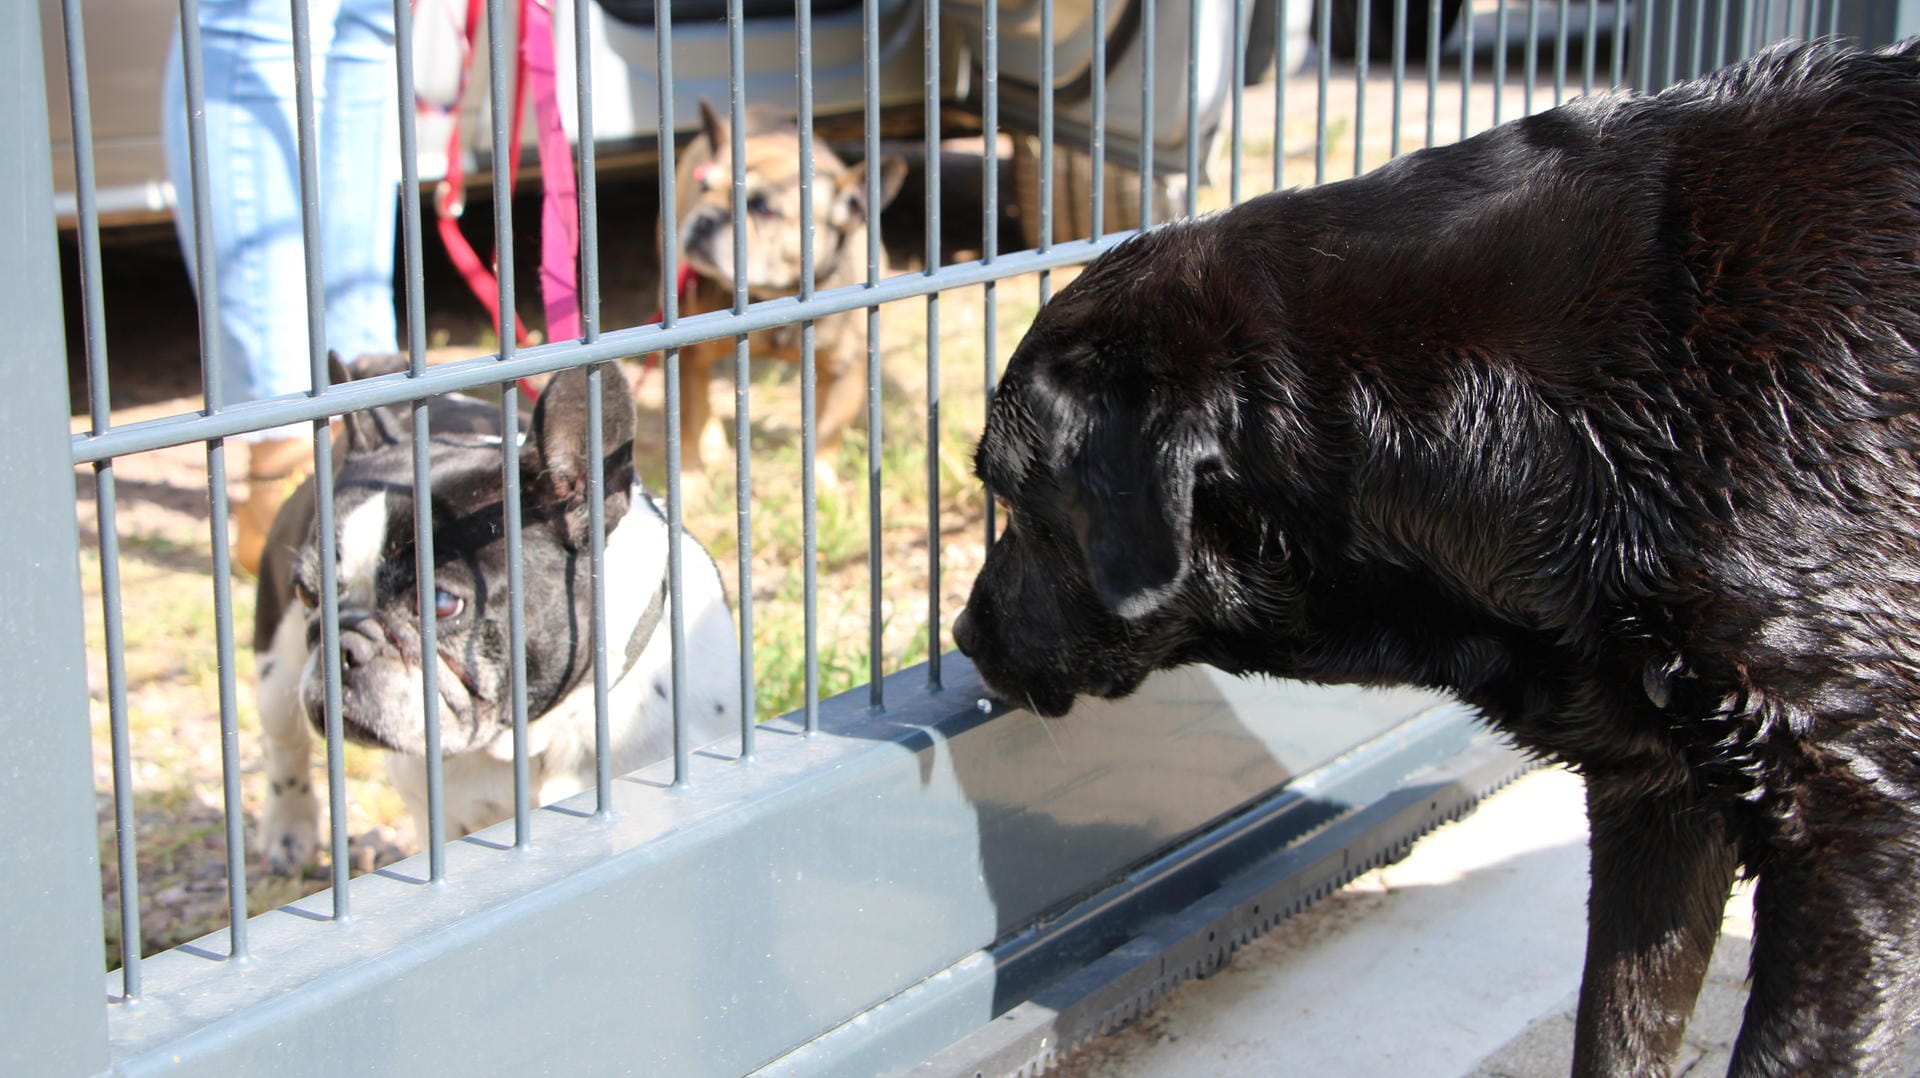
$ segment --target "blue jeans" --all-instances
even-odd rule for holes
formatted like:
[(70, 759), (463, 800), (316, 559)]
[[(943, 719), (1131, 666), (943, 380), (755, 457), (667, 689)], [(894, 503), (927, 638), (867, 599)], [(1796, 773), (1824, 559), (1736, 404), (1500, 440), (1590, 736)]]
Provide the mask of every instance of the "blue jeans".
[[(221, 390), (227, 403), (307, 392), (311, 386), (291, 20), (288, 0), (201, 0), (200, 14), (217, 309), (224, 365)], [(312, 0), (310, 7), (318, 153), (321, 249), (326, 345), (346, 357), (396, 350), (393, 272), (399, 166), (393, 0)], [(164, 86), (162, 123), (168, 167), (176, 194), (176, 225), (193, 273), (194, 222), (181, 48), (177, 26)], [(305, 424), (254, 433), (255, 439), (307, 433)]]

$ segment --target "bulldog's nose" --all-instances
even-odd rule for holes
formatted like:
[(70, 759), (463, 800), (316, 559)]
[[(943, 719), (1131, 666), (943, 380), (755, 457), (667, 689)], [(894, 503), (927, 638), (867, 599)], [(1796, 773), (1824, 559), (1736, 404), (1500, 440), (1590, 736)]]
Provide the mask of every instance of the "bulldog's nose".
[(972, 657), (975, 649), (974, 628), (968, 609), (963, 608), (955, 619), (952, 628), (955, 644), (963, 655)]
[(684, 248), (695, 249), (710, 241), (718, 230), (722, 221), (712, 214), (702, 213), (695, 217), (688, 223), (685, 236), (682, 242)]
[(385, 640), (385, 631), (377, 620), (369, 614), (352, 614), (344, 611), (341, 616), (340, 647), (342, 669), (348, 669), (366, 665), (376, 658)]

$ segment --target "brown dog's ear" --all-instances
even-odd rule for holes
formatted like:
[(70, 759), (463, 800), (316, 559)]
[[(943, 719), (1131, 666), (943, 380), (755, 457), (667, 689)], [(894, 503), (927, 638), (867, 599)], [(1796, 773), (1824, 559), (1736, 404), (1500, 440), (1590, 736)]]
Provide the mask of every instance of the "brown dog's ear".
[(1188, 570), (1195, 481), (1200, 465), (1218, 455), (1211, 441), (1187, 432), (1163, 439), (1149, 436), (1138, 416), (1115, 415), (1096, 424), (1063, 474), (1068, 511), (1097, 596), (1114, 615), (1132, 621), (1154, 612), (1176, 593)]
[[(523, 486), (528, 508), (537, 508), (555, 527), (561, 536), (573, 549), (585, 550), (589, 542), (590, 514), (588, 502), (590, 453), (597, 452), (604, 463), (605, 527), (610, 533), (627, 511), (634, 478), (633, 449), (635, 414), (630, 387), (618, 363), (609, 361), (589, 368), (572, 368), (556, 375), (539, 396), (523, 453)], [(588, 371), (598, 371), (601, 408), (601, 437), (598, 446), (589, 446)]]
[(699, 110), (702, 136), (707, 140), (709, 154), (716, 158), (722, 153), (729, 141), (729, 129), (708, 100), (703, 97), (699, 100)]
[[(842, 231), (868, 222), (871, 216), (867, 204), (867, 164), (864, 162), (849, 169), (839, 180), (834, 204), (830, 211), (829, 224)], [(904, 158), (896, 154), (886, 154), (881, 157), (879, 208), (884, 209), (897, 195), (907, 174), (908, 166)]]

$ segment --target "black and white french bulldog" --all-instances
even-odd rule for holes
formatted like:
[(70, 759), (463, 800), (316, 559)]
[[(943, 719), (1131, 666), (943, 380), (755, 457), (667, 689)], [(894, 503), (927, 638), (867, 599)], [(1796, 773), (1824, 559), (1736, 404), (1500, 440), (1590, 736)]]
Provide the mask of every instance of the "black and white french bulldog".
[[(509, 630), (499, 408), (472, 398), (449, 394), (430, 403), (435, 639), (446, 835), (458, 836), (511, 817), (514, 802)], [(417, 604), (411, 427), (405, 408), (369, 410), (345, 416), (334, 493), (343, 733), (355, 742), (387, 750), (390, 779), (411, 811), (421, 840), (427, 829), (421, 639)], [(586, 369), (559, 373), (539, 398), (520, 448), (525, 668), (532, 801), (542, 805), (589, 787), (595, 774), (589, 534)], [(324, 723), (326, 675), (321, 653), (320, 552), (311, 480), (280, 509), (263, 558), (256, 615), (257, 692), (269, 783), (259, 842), (273, 872), (300, 871), (318, 845), (319, 803), (312, 776), (313, 739)], [(622, 774), (672, 753), (667, 523), (635, 475), (632, 458), (634, 411), (628, 384), (616, 364), (606, 364), (602, 380), (606, 594), (612, 770)], [(686, 717), (694, 745), (715, 741), (739, 727), (737, 636), (716, 566), (702, 547), (687, 536), (683, 571), (687, 654)], [(364, 357), (355, 364), (361, 378), (399, 368), (393, 357)]]

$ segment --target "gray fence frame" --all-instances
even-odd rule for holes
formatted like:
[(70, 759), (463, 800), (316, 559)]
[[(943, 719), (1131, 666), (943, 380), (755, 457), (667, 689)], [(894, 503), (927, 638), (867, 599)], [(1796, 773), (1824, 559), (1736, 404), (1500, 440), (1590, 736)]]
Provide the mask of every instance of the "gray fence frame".
[[(1203, 669), (1160, 676), (1137, 698), (1049, 726), (1022, 712), (975, 706), (983, 693), (967, 662), (934, 649), (933, 664), (901, 672), (742, 733), (753, 762), (681, 742), (673, 759), (546, 809), (520, 802), (515, 820), (458, 842), (431, 837), (420, 856), (271, 912), (101, 979), (103, 952), (73, 467), (92, 464), (109, 508), (115, 456), (189, 442), (206, 443), (216, 528), (225, 529), (223, 437), (272, 425), (310, 421), (324, 461), (327, 417), (655, 350), (677, 346), (921, 296), (937, 331), (939, 292), (1085, 262), (1125, 236), (1103, 232), (1096, 187), (1093, 238), (1053, 243), (1052, 159), (1043, 151), (1039, 245), (916, 274), (749, 305), (743, 292), (732, 311), (602, 332), (590, 307), (585, 338), (502, 354), (318, 391), (305, 399), (209, 406), (207, 413), (108, 429), (97, 401), (95, 433), (69, 435), (64, 336), (36, 6), (1, 4), (0, 128), (21, 151), (0, 172), (0, 208), (19, 249), (0, 268), (0, 314), (24, 359), (1, 406), (0, 494), (13, 519), (0, 563), (0, 732), (13, 765), (0, 789), (0, 825), (14, 958), (0, 980), (0, 1070), (40, 1074), (400, 1071), (428, 1059), (441, 1071), (819, 1075), (1017, 1071), (1128, 1015), (1179, 979), (1218, 965), (1237, 944), (1456, 814), (1526, 765), (1481, 732), (1461, 707), (1427, 696), (1235, 681)], [(1713, 40), (1758, 47), (1777, 18), (1884, 40), (1915, 20), (1920, 3), (1732, 6), (1681, 1), (1613, 67), (1648, 72)], [(1232, 192), (1239, 199), (1241, 131), (1236, 60)], [(929, 253), (938, 252), (938, 186), (929, 192)], [(1326, 171), (1325, 52), (1317, 170)], [(927, 57), (939, 55), (938, 19), (928, 20)], [(83, 273), (97, 274), (98, 249), (83, 244)], [(229, 624), (223, 691), (234, 692)], [(1394, 57), (1395, 118), (1406, 58)], [(418, 219), (410, 219), (409, 258), (418, 265)], [(1558, 98), (1567, 75), (1562, 49), (1553, 75)], [(1039, 102), (1043, 147), (1054, 118)]]

